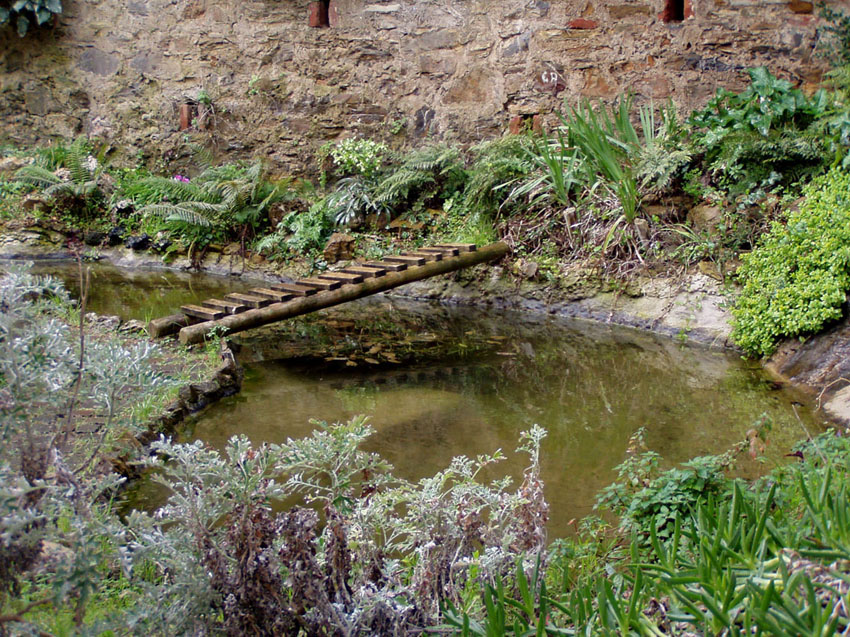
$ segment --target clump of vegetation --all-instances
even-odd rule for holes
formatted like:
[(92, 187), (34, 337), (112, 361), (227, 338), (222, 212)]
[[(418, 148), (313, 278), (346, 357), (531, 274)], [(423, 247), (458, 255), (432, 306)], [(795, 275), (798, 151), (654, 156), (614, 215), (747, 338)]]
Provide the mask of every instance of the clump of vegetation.
[(81, 137), (68, 147), (58, 146), (36, 154), (35, 162), (19, 169), (15, 176), (19, 182), (41, 189), (43, 196), (51, 200), (53, 208), (84, 220), (90, 220), (97, 216), (103, 206), (105, 198), (101, 179), (105, 170), (102, 154), (96, 158), (87, 139)]
[(697, 146), (705, 155), (704, 162), (706, 168), (722, 187), (735, 196), (757, 189), (768, 190), (806, 180), (821, 171), (834, 154), (820, 126), (812, 126), (826, 115), (830, 106), (827, 93), (822, 90), (809, 99), (788, 81), (774, 77), (764, 66), (748, 71), (752, 83), (739, 95), (721, 88), (705, 108), (692, 114), (689, 122), (697, 131), (695, 138)]
[(850, 174), (834, 168), (830, 173), (813, 181), (804, 191), (806, 198), (798, 210), (790, 212), (785, 223), (775, 223), (753, 252), (744, 256), (739, 275), (743, 283), (743, 290), (732, 311), (734, 318), (733, 340), (752, 355), (770, 355), (782, 337), (803, 336), (817, 332), (827, 323), (840, 317), (850, 282)]
[[(683, 634), (840, 634), (850, 626), (845, 600), (849, 589), (844, 563), (850, 552), (843, 516), (848, 514), (846, 481), (850, 451), (847, 439), (830, 432), (800, 445), (795, 451), (804, 459), (798, 464), (776, 469), (771, 475), (750, 485), (718, 474), (717, 459), (706, 458), (688, 468), (674, 469), (650, 480), (646, 471), (658, 458), (640, 453), (620, 468), (620, 480), (602, 498), (621, 510), (629, 504), (609, 497), (612, 493), (644, 493), (643, 502), (657, 502), (657, 506), (624, 518), (621, 526), (612, 530), (599, 521), (587, 520), (578, 539), (555, 542), (546, 569), (519, 571), (483, 585), (483, 603), (475, 609), (447, 608), (444, 625), (463, 635), (588, 634), (646, 635)], [(672, 504), (666, 512), (663, 503), (669, 498)]]
[(138, 211), (140, 215), (159, 217), (172, 224), (175, 231), (185, 239), (202, 247), (215, 240), (223, 241), (234, 238), (242, 242), (253, 239), (269, 224), (268, 211), (274, 205), (298, 195), (298, 185), (294, 179), (268, 180), (260, 161), (252, 164), (228, 164), (208, 168), (192, 180), (151, 176), (130, 182), (122, 193), (142, 206)]

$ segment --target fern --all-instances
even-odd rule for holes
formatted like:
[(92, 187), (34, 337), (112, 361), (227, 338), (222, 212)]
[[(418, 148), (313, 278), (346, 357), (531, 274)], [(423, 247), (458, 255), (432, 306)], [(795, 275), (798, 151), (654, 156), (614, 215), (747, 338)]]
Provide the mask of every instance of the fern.
[(757, 187), (768, 179), (773, 183), (786, 186), (821, 172), (830, 157), (830, 149), (825, 140), (813, 131), (800, 131), (793, 129), (782, 129), (765, 136), (753, 131), (739, 131), (728, 134), (719, 148), (716, 159), (709, 165), (709, 169), (715, 174), (720, 176), (731, 192), (742, 192)]
[(399, 167), (378, 183), (374, 191), (375, 201), (394, 208), (404, 204), (415, 205), (413, 200), (422, 201), (434, 196), (442, 186), (452, 189), (463, 179), (464, 173), (460, 160), (460, 155), (458, 149), (443, 145), (435, 145), (418, 150), (409, 155)]
[(168, 200), (173, 202), (194, 201), (206, 201), (212, 203), (219, 201), (221, 197), (193, 183), (188, 183), (169, 178), (155, 176), (138, 180), (130, 183), (124, 190), (124, 196), (143, 206)]
[(534, 163), (529, 155), (530, 142), (526, 136), (510, 135), (499, 139), (482, 143), (472, 149), (475, 157), (463, 195), (464, 206), (473, 214), (495, 214), (508, 196), (511, 187), (534, 170)]
[(166, 203), (146, 205), (142, 210), (143, 214), (162, 217), (167, 221), (175, 221), (196, 226), (209, 227), (213, 225), (210, 213), (220, 212), (222, 209), (214, 204), (209, 204), (202, 202), (183, 202), (179, 204), (172, 204)]
[(15, 179), (24, 183), (43, 188), (52, 186), (63, 182), (60, 178), (50, 170), (39, 165), (34, 164), (30, 164), (19, 169), (15, 175)]

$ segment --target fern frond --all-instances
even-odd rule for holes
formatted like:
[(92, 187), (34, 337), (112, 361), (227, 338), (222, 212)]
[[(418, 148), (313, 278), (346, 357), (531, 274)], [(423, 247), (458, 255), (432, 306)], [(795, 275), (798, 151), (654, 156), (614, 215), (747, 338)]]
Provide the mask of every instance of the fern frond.
[(425, 169), (417, 169), (401, 168), (384, 179), (375, 187), (375, 197), (377, 201), (385, 203), (387, 202), (406, 199), (410, 192), (414, 189), (436, 181), (432, 173)]
[[(160, 204), (152, 204), (142, 207), (139, 211), (141, 214), (161, 217), (168, 221), (177, 221), (196, 226), (210, 227), (213, 223), (199, 209), (187, 207), (187, 203), (179, 204), (173, 204), (164, 203)], [(188, 202), (193, 204), (197, 204), (201, 202)]]
[(220, 201), (220, 196), (191, 182), (187, 183), (164, 177), (148, 177), (131, 183), (126, 189), (125, 195), (140, 204), (145, 205), (158, 203), (166, 199), (176, 202), (191, 201), (203, 201), (211, 203), (216, 203)]
[(31, 164), (19, 169), (15, 174), (16, 180), (37, 186), (43, 187), (61, 183), (62, 181), (59, 177), (45, 167), (39, 165)]
[(86, 162), (88, 153), (87, 144), (85, 138), (78, 138), (68, 149), (67, 155), (65, 159), (64, 166), (70, 171), (71, 179), (74, 183), (80, 184), (93, 180), (93, 172), (87, 167)]

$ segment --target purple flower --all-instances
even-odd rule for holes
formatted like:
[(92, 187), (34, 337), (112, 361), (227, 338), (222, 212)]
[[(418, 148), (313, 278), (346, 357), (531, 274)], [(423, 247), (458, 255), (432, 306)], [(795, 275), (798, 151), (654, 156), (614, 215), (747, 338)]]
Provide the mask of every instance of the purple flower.
[(177, 181), (185, 183), (189, 183), (190, 179), (189, 178), (179, 174), (175, 174), (173, 177), (174, 180)]

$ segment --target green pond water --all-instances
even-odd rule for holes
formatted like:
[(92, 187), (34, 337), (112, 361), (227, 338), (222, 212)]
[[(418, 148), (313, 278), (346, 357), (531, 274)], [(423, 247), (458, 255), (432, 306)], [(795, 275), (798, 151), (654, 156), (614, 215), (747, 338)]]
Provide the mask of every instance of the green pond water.
[[(646, 427), (648, 446), (673, 464), (699, 455), (721, 453), (742, 438), (755, 421), (765, 414), (773, 421), (766, 462), (759, 464), (746, 458), (739, 468), (743, 475), (754, 476), (779, 462), (806, 430), (817, 433), (823, 425), (798, 393), (771, 382), (757, 366), (729, 353), (711, 351), (633, 330), (538, 316), (375, 298), (236, 336), (247, 371), (242, 392), (205, 410), (189, 423), (184, 438), (205, 440), (220, 449), (233, 434), (244, 433), (255, 443), (276, 442), (311, 434), (311, 420), (344, 421), (356, 414), (367, 414), (376, 432), (368, 447), (390, 460), (401, 477), (419, 479), (446, 467), (452, 456), (490, 453), (501, 448), (508, 457), (490, 476), (509, 474), (520, 480), (526, 459), (514, 452), (520, 432), (537, 422), (550, 432), (543, 446), (542, 476), (551, 510), (550, 535), (570, 533), (569, 521), (591, 513), (596, 493), (614, 479), (614, 467), (623, 460), (630, 435), (640, 427)], [(235, 289), (233, 280), (158, 272), (128, 272), (107, 268), (98, 273), (101, 290), (90, 299), (90, 310), (136, 318), (171, 313), (182, 303)], [(138, 497), (156, 499), (142, 487)]]

